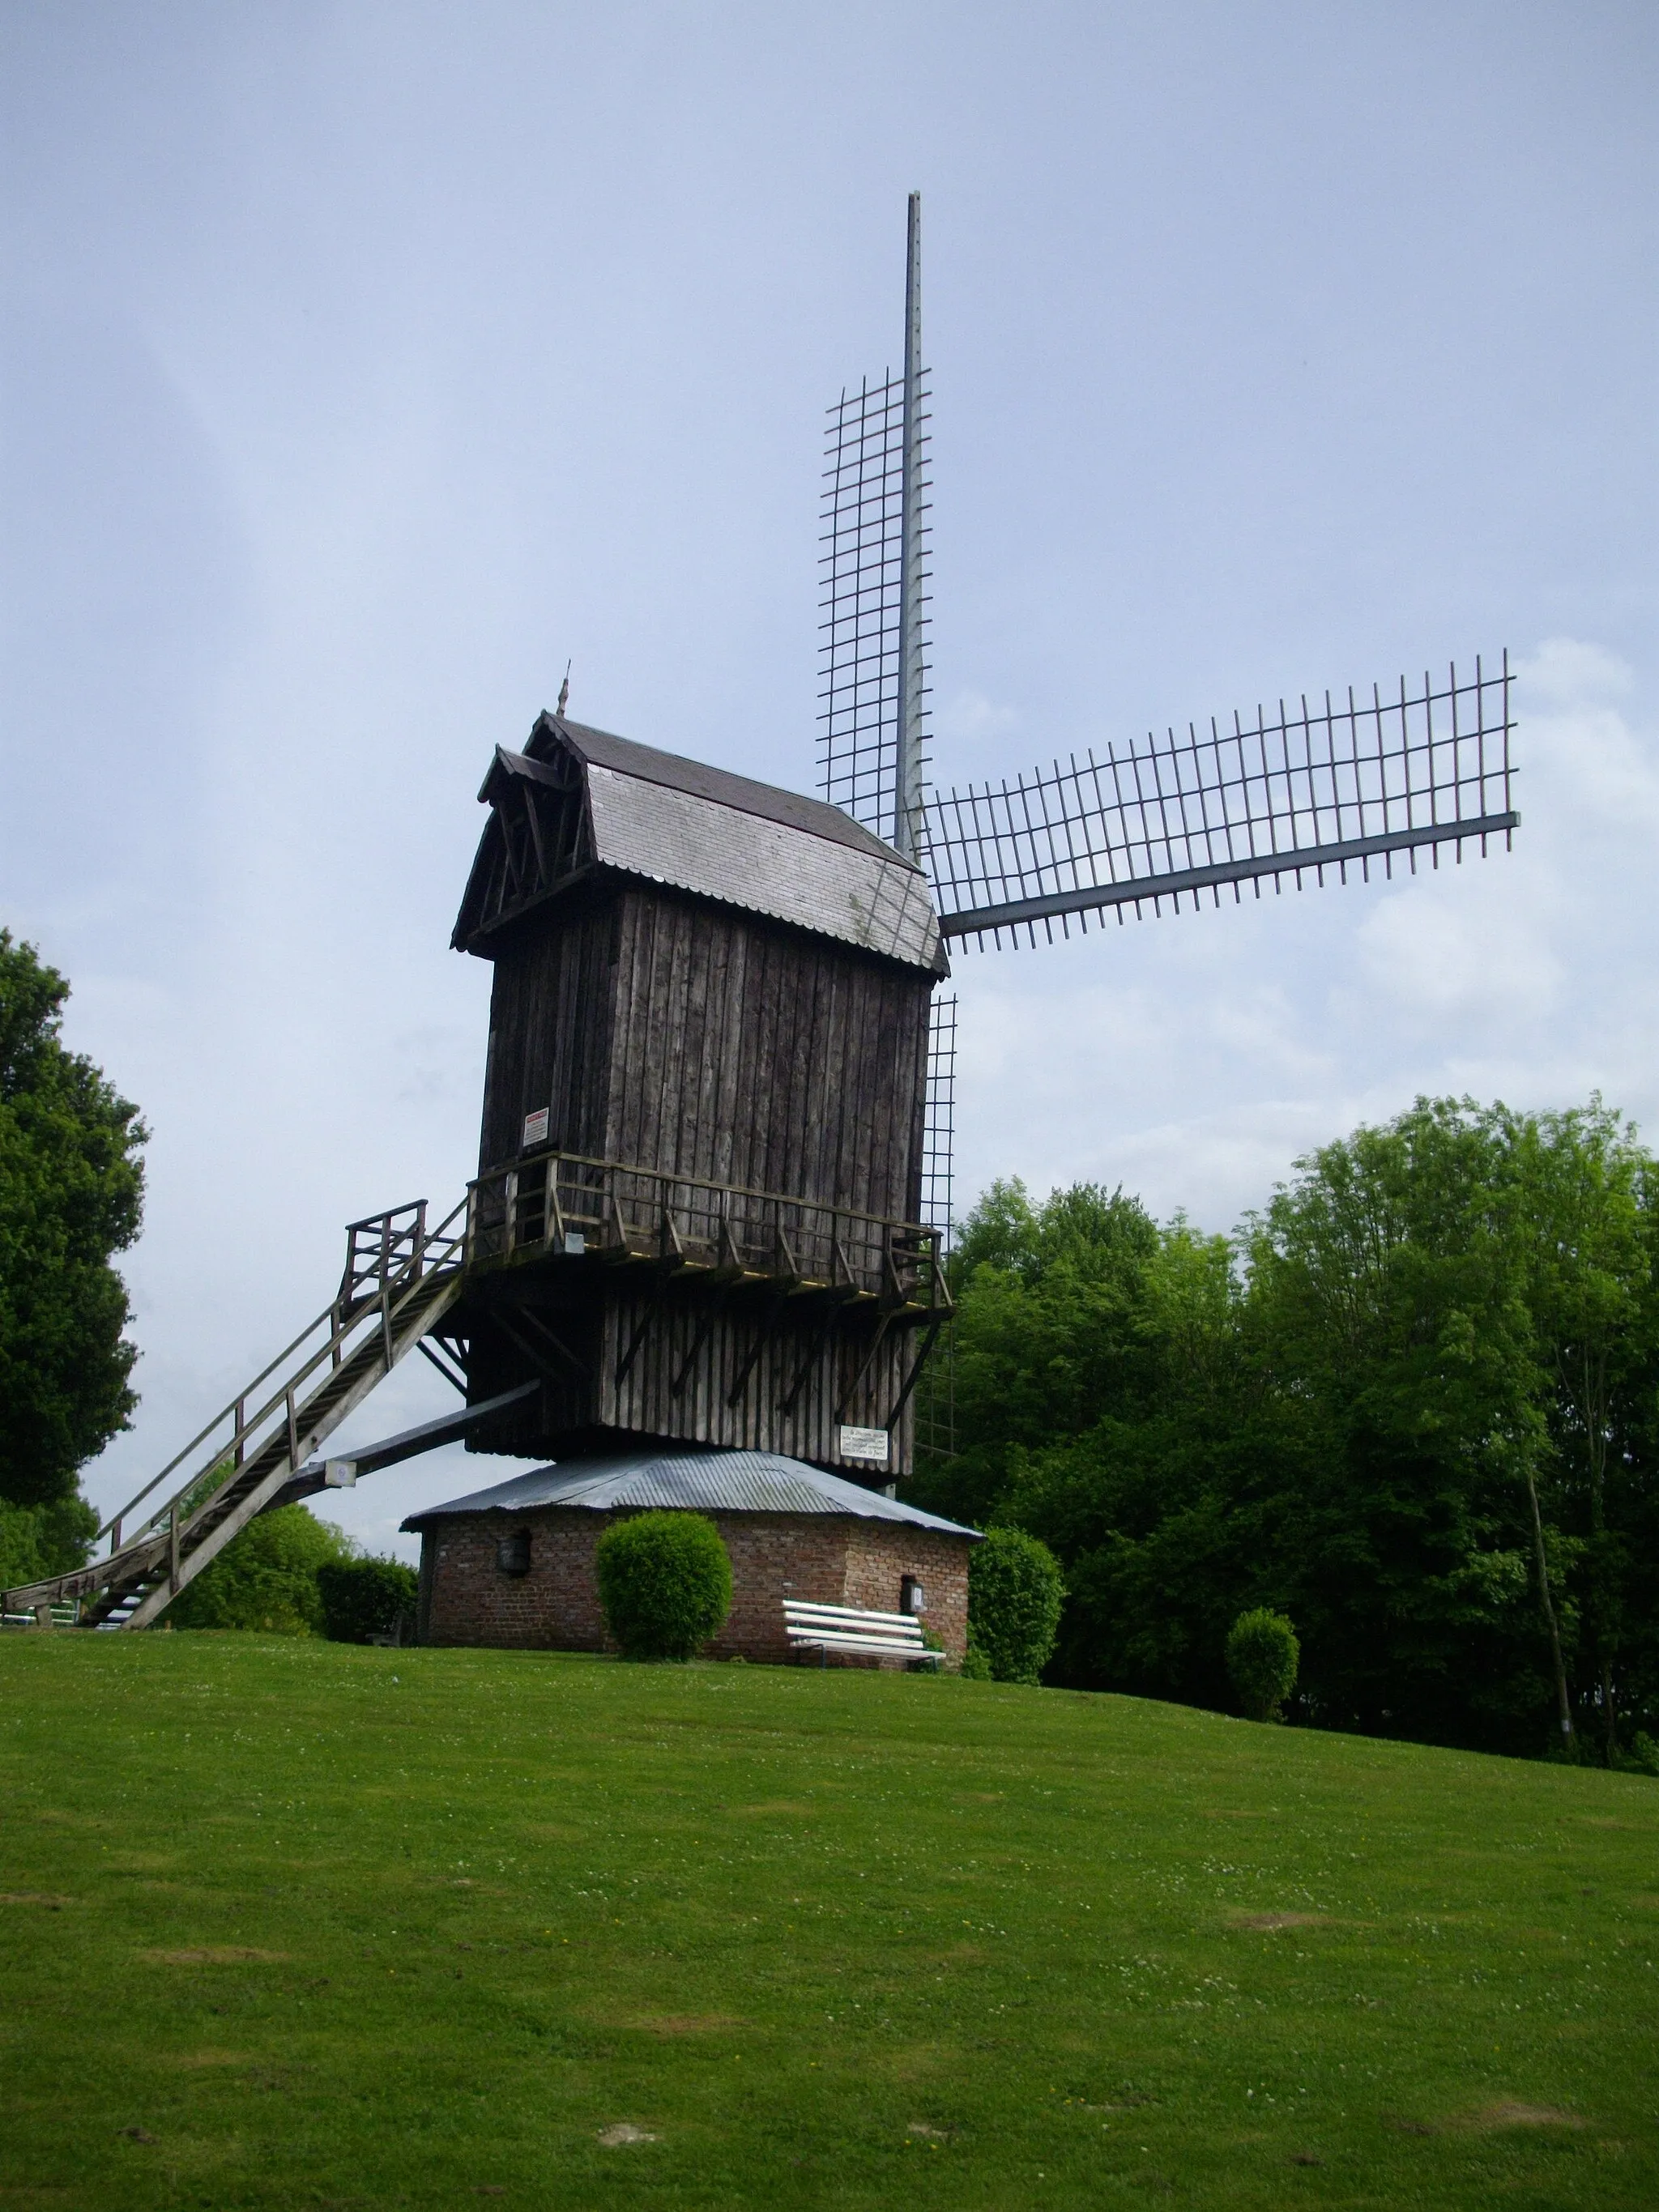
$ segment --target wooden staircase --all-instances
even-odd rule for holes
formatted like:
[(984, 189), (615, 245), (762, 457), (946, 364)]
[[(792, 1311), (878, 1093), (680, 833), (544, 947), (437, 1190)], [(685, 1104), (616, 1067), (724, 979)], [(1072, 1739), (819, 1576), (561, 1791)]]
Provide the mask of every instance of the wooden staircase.
[[(339, 1291), (328, 1307), (97, 1534), (109, 1551), (83, 1568), (0, 1595), (0, 1614), (41, 1617), (41, 1609), (74, 1604), (77, 1626), (139, 1628), (152, 1624), (174, 1596), (258, 1513), (318, 1486), (298, 1480), (307, 1458), (399, 1362), (435, 1330), (460, 1293), (465, 1252), (465, 1202), (435, 1229), (428, 1229), (424, 1201), (349, 1224), (347, 1261)], [(186, 1464), (191, 1469), (131, 1533), (123, 1535), (141, 1508)]]

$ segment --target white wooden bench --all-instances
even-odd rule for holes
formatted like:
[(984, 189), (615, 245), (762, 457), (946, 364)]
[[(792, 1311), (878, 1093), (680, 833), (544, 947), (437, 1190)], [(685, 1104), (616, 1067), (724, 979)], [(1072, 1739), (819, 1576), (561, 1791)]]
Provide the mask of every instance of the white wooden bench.
[(831, 1650), (875, 1657), (896, 1656), (939, 1667), (944, 1655), (927, 1648), (921, 1619), (907, 1614), (881, 1613), (845, 1607), (783, 1600), (783, 1608), (787, 1640), (793, 1649), (817, 1648), (824, 1664)]

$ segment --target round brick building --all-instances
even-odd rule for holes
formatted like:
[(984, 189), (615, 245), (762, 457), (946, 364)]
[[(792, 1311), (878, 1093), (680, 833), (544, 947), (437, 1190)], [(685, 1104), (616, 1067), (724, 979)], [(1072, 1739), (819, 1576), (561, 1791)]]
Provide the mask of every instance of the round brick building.
[(696, 1510), (715, 1523), (732, 1561), (732, 1611), (707, 1650), (711, 1657), (785, 1662), (795, 1657), (786, 1639), (782, 1607), (786, 1599), (918, 1615), (954, 1662), (966, 1649), (968, 1554), (979, 1533), (793, 1458), (759, 1450), (648, 1451), (550, 1465), (410, 1516), (402, 1526), (422, 1535), (418, 1634), (424, 1644), (594, 1651), (614, 1650), (599, 1604), (593, 1559), (598, 1540), (614, 1518), (645, 1510)]

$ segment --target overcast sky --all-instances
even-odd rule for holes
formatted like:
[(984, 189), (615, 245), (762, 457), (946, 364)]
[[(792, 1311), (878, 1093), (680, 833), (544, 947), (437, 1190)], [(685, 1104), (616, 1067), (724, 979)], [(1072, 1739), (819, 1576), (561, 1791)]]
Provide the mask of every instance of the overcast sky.
[[(1659, 1138), (1659, 624), (1656, 623), (1659, 14), (1650, 4), (1247, 4), (717, 6), (3, 3), (0, 9), (0, 917), (73, 979), (66, 1034), (142, 1104), (152, 1128), (147, 1231), (131, 1259), (143, 1407), (88, 1479), (106, 1507), (155, 1467), (332, 1293), (345, 1219), (418, 1194), (447, 1206), (473, 1170), (489, 971), (445, 949), (481, 817), (473, 795), (495, 744), (520, 742), (572, 659), (572, 712), (645, 741), (802, 788), (815, 775), (817, 500), (824, 404), (901, 353), (904, 194), (924, 192), (926, 345), (933, 372), (936, 769), (944, 782), (1257, 702), (1511, 652), (1522, 666), (1516, 851), (1437, 873), (1129, 925), (1062, 948), (960, 956), (959, 1203), (995, 1174), (1101, 1180), (1224, 1230), (1312, 1146), (1433, 1090), (1562, 1105), (1600, 1088)], [(365, 1487), (340, 1516), (377, 1545), (413, 1505), (511, 1470), (452, 1452)], [(368, 1437), (443, 1408), (444, 1385), (399, 1375), (351, 1432)]]

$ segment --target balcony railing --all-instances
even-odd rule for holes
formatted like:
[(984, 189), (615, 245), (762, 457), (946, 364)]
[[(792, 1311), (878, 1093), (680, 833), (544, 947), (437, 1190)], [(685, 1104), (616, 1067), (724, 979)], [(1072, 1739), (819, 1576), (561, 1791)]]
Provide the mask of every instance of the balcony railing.
[(672, 1272), (729, 1285), (769, 1285), (789, 1293), (823, 1293), (880, 1303), (886, 1309), (924, 1316), (948, 1310), (942, 1231), (809, 1200), (626, 1164), (549, 1152), (481, 1177), (470, 1186), (466, 1251), (469, 1267), (527, 1257), (649, 1261)]

